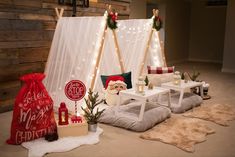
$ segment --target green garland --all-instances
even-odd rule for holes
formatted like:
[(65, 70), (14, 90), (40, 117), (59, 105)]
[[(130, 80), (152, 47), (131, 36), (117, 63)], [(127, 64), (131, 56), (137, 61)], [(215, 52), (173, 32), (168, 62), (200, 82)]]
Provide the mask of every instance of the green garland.
[(116, 19), (113, 19), (115, 18), (113, 17), (117, 15), (109, 14), (107, 18), (107, 26), (111, 29), (113, 30), (114, 29), (118, 28), (117, 25)]
[(162, 27), (162, 21), (159, 16), (155, 16), (153, 19), (153, 28), (157, 30), (158, 32)]

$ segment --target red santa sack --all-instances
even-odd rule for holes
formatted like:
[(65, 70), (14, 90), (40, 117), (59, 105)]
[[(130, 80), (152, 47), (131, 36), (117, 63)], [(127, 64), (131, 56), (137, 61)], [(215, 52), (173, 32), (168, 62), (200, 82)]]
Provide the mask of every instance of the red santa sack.
[(46, 75), (38, 73), (28, 74), (21, 77), (20, 80), (24, 81), (25, 83), (19, 92), (16, 98), (13, 110), (13, 117), (11, 127), (11, 134), (10, 138), (6, 142), (9, 144), (20, 144), (23, 142), (32, 140), (38, 138), (43, 137), (47, 134), (55, 133), (56, 129), (56, 123), (54, 118), (53, 107), (53, 101), (46, 90), (46, 89), (42, 83), (42, 81)]

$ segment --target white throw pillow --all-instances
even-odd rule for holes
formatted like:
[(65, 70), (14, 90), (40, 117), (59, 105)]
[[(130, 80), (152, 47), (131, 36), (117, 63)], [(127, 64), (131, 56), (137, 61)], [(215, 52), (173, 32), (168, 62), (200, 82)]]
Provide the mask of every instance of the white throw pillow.
[(162, 83), (170, 82), (173, 81), (173, 75), (175, 74), (171, 73), (167, 73), (163, 74), (147, 74), (149, 81), (150, 82), (155, 86), (161, 86)]

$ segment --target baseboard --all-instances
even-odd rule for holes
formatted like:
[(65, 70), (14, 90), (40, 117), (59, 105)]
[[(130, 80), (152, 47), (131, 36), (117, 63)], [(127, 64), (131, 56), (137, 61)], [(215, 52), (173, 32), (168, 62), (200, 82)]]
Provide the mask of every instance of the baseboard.
[(222, 70), (222, 72), (231, 73), (235, 73), (235, 69), (222, 68), (221, 72)]
[(169, 61), (168, 60), (167, 65), (172, 65), (185, 62), (188, 60), (186, 59), (183, 59), (179, 60)]
[(194, 62), (198, 62), (211, 63), (218, 63), (222, 64), (222, 61), (218, 60), (213, 60), (201, 59), (189, 58), (188, 61)]

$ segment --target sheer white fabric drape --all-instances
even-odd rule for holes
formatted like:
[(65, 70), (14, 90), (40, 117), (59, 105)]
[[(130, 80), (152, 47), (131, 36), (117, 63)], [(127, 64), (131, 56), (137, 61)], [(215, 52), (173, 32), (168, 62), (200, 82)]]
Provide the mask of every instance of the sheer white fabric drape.
[[(152, 27), (152, 19), (134, 19), (130, 20), (118, 20), (118, 29), (116, 30), (117, 38), (124, 64), (125, 72), (132, 71), (132, 82), (134, 86), (139, 74), (141, 64), (143, 60), (145, 51)], [(121, 73), (120, 65), (118, 61), (118, 57), (116, 52), (116, 48), (114, 42), (114, 37), (112, 32), (109, 28), (105, 39), (105, 43), (98, 76), (102, 75), (106, 75), (119, 74)], [(145, 62), (144, 70), (145, 74), (147, 65), (151, 65), (162, 66), (164, 65), (160, 48), (160, 43), (158, 37), (157, 31), (154, 31), (149, 47), (148, 56)], [(101, 91), (103, 87), (100, 77), (97, 77), (96, 80), (95, 91)]]
[[(65, 96), (64, 89), (66, 83), (71, 80), (78, 79), (84, 82), (84, 83), (88, 89), (91, 83), (92, 75), (94, 69), (95, 63), (102, 37), (106, 20), (105, 16), (101, 17), (64, 17), (59, 20), (57, 25), (52, 44), (45, 72), (46, 78), (44, 82), (47, 89), (54, 101), (54, 104), (57, 108), (61, 102), (65, 102), (67, 105), (70, 111), (74, 111), (74, 103)], [(133, 88), (137, 79), (147, 43), (152, 27), (152, 19), (136, 19), (134, 20), (118, 20), (118, 29), (116, 29), (117, 38), (124, 64), (125, 71), (127, 72), (132, 71), (132, 78)], [(106, 34), (100, 65), (95, 83), (95, 87), (94, 90), (100, 92), (104, 89), (99, 75), (108, 75), (121, 73), (120, 67), (114, 42), (112, 30), (108, 29)], [(145, 63), (145, 73), (147, 65), (155, 65), (162, 66), (163, 62), (157, 32), (154, 33), (151, 41), (147, 59)], [(84, 103), (82, 99), (79, 104)]]
[(82, 81), (88, 88), (90, 85), (91, 79), (95, 63), (95, 58), (97, 55), (106, 21), (105, 16), (103, 17), (64, 17), (59, 19), (54, 36), (45, 72), (46, 76), (44, 83), (48, 91), (52, 97), (54, 101), (54, 106), (59, 106), (61, 102), (65, 102), (67, 105), (70, 111), (74, 111), (74, 103), (65, 96), (64, 91), (65, 84), (71, 80), (77, 79)]

